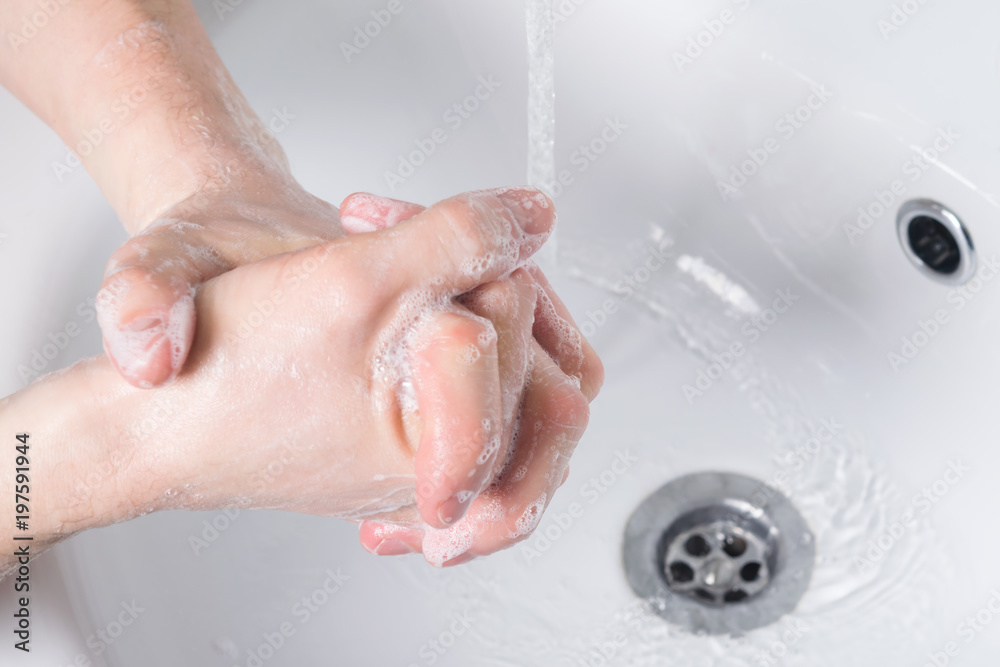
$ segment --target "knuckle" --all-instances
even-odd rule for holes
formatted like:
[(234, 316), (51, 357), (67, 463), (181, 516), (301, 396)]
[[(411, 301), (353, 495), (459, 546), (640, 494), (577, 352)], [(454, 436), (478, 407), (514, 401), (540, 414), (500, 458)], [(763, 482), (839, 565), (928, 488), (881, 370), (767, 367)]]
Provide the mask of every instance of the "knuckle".
[(600, 392), (605, 381), (605, 370), (603, 364), (594, 352), (586, 357), (583, 365), (582, 380), (588, 388), (588, 400), (594, 400)]
[(126, 269), (136, 267), (141, 263), (143, 258), (148, 256), (151, 250), (149, 242), (141, 237), (135, 237), (127, 242), (112, 253), (106, 266), (105, 273), (106, 278)]
[(279, 264), (270, 288), (293, 294), (300, 294), (340, 306), (338, 313), (347, 314), (362, 310), (364, 305), (370, 303), (374, 306), (382, 306), (382, 301), (376, 299), (371, 273), (361, 261), (352, 238), (315, 246), (283, 255), (276, 260)]
[(132, 282), (146, 278), (146, 271), (136, 267), (127, 267), (108, 275), (101, 286), (96, 297), (96, 306), (98, 313), (104, 312), (117, 306), (130, 293)]
[(502, 318), (511, 319), (518, 311), (518, 307), (526, 296), (521, 288), (510, 281), (505, 280), (486, 284), (463, 296), (462, 303), (471, 309), (478, 315), (494, 320)]
[(456, 198), (441, 203), (436, 210), (448, 232), (440, 237), (444, 246), (444, 250), (455, 265), (474, 270), (479, 267), (467, 266), (476, 260), (489, 260), (495, 243), (496, 232), (490, 224), (491, 218), (480, 203), (470, 198)]
[(547, 414), (550, 422), (572, 433), (582, 433), (589, 421), (590, 409), (590, 404), (575, 384), (567, 379), (554, 388), (549, 397)]
[(496, 330), (490, 320), (468, 312), (441, 312), (437, 318), (435, 338), (445, 341), (459, 350), (466, 348), (470, 345), (476, 346), (480, 352), (492, 352), (495, 348), (497, 337)]

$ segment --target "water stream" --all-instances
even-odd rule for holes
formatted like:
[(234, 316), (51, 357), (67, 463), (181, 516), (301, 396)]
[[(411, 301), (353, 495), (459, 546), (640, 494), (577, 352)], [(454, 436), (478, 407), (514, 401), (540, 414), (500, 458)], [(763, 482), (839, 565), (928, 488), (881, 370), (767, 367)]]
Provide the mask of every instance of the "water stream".
[[(555, 160), (554, 153), (555, 131), (554, 43), (554, 17), (553, 0), (526, 0), (526, 15), (529, 71), (528, 122), (529, 129), (528, 170), (528, 184), (552, 196), (555, 184)], [(540, 254), (540, 260), (554, 262), (556, 256), (556, 237), (554, 232)]]

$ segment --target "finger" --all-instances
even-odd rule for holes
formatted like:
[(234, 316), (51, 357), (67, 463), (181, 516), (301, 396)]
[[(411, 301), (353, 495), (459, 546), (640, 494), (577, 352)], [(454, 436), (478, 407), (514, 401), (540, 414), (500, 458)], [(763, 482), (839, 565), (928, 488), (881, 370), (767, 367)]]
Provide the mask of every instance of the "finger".
[(491, 322), (497, 335), (498, 369), (501, 395), (502, 415), (500, 446), (492, 467), (483, 477), (480, 490), (493, 480), (505, 463), (513, 438), (517, 416), (528, 374), (533, 341), (532, 330), (537, 293), (536, 286), (526, 272), (518, 270), (506, 281), (490, 283), (459, 297), (458, 301), (475, 314)]
[(169, 264), (163, 264), (153, 254), (140, 255), (144, 250), (139, 243), (129, 243), (112, 256), (109, 271), (97, 295), (96, 306), (98, 321), (103, 334), (105, 351), (121, 376), (134, 386), (147, 388), (166, 383), (178, 373), (189, 351), (195, 327), (194, 286), (202, 281), (203, 271), (194, 263), (179, 257)]
[[(579, 330), (568, 309), (558, 296), (539, 267), (529, 261), (524, 267), (537, 283), (540, 291), (535, 316), (535, 336), (543, 348), (568, 376), (578, 378), (584, 395), (592, 402), (603, 384), (604, 374), (603, 366), (593, 348)], [(340, 215), (345, 229), (350, 233), (357, 233), (385, 229), (404, 221), (426, 209), (419, 205), (364, 193), (358, 193), (349, 196), (341, 206)]]
[(592, 402), (599, 392), (604, 380), (604, 372), (603, 365), (596, 352), (580, 331), (568, 309), (556, 293), (539, 267), (530, 261), (524, 268), (538, 285), (540, 291), (535, 315), (534, 336), (566, 375), (579, 379), (581, 391)]
[(381, 522), (368, 520), (360, 523), (359, 530), (359, 538), (362, 545), (368, 552), (378, 555), (402, 555), (420, 552), (423, 538), (423, 531), (402, 526)]
[(537, 297), (536, 286), (528, 274), (522, 270), (516, 270), (507, 281), (490, 283), (459, 297), (458, 302), (479, 316), (492, 322), (498, 336), (499, 372), (503, 410), (503, 443), (511, 443), (514, 429), (531, 360), (532, 348), (532, 329)]
[[(498, 465), (503, 463), (512, 435), (516, 413), (527, 371), (528, 354), (531, 342), (531, 327), (536, 297), (536, 287), (528, 274), (523, 272), (513, 274), (510, 283), (490, 283), (460, 297), (460, 302), (478, 315), (491, 321), (497, 333), (502, 409), (501, 447), (494, 458), (493, 469), (483, 466), (463, 471), (459, 465), (455, 466), (451, 477), (461, 479), (464, 472), (474, 477), (473, 489), (480, 489), (491, 480)], [(347, 198), (341, 207), (341, 217), (346, 229), (353, 233), (356, 229), (372, 230), (392, 226), (424, 210), (419, 205), (357, 193)], [(433, 485), (434, 479), (418, 478), (418, 484)], [(443, 471), (432, 469), (431, 475), (441, 475)], [(463, 515), (465, 508), (460, 506), (458, 511)], [(360, 225), (354, 218), (361, 218)], [(466, 462), (472, 462), (471, 456)]]
[(458, 521), (486, 482), (501, 443), (502, 401), (498, 370), (497, 335), (491, 322), (457, 309), (438, 313), (421, 326), (417, 342), (411, 350), (414, 394), (421, 413), (422, 429), (414, 461), (417, 478), (416, 503), (422, 517), (429, 526), (444, 528)]
[(393, 226), (414, 216), (425, 210), (423, 206), (393, 199), (381, 197), (367, 193), (355, 193), (345, 198), (340, 208), (340, 218), (342, 226), (348, 234), (356, 234), (377, 231)]
[(120, 374), (133, 386), (149, 388), (168, 382), (179, 372), (189, 352), (195, 328), (194, 293), (196, 286), (234, 267), (236, 260), (205, 248), (218, 247), (222, 243), (208, 245), (190, 236), (185, 225), (165, 221), (130, 239), (111, 256), (96, 302), (98, 321), (103, 334), (105, 351)]
[[(434, 337), (416, 352), (414, 387), (424, 424), (416, 456), (417, 503), (427, 523), (436, 528), (446, 527), (461, 519), (471, 502), (494, 478), (506, 460), (528, 370), (536, 292), (534, 283), (524, 271), (514, 273), (508, 281), (485, 285), (462, 297), (461, 302), (480, 317), (476, 331), (464, 326), (458, 336)], [(484, 349), (484, 335), (495, 336), (494, 349)], [(482, 369), (465, 369), (471, 360), (475, 364), (489, 361)], [(484, 389), (497, 395), (475, 395)], [(463, 403), (480, 408), (479, 418), (475, 408), (463, 407)], [(483, 355), (495, 353), (497, 358), (488, 360)], [(494, 372), (499, 384), (492, 385)]]
[(565, 479), (570, 457), (585, 429), (589, 415), (589, 404), (574, 382), (536, 345), (535, 361), (527, 388), (513, 457), (497, 482), (478, 498), (463, 521), (447, 530), (426, 530), (421, 547), (426, 560), (434, 565), (444, 565), (465, 554), (486, 555), (508, 547), (525, 538), (534, 530), (554, 493)]
[[(137, 387), (152, 387), (169, 381), (180, 371), (189, 351), (195, 326), (193, 294), (197, 286), (241, 264), (315, 245), (339, 233), (339, 226), (330, 224), (331, 212), (317, 206), (310, 234), (304, 234), (276, 223), (268, 226), (256, 219), (246, 219), (247, 211), (222, 207), (209, 224), (194, 223), (187, 219), (163, 219), (128, 241), (111, 256), (97, 302), (97, 309), (106, 351), (121, 375)], [(270, 219), (271, 210), (255, 210), (254, 216)]]
[[(531, 330), (537, 292), (535, 283), (525, 271), (513, 272), (509, 281), (488, 284), (461, 297), (460, 302), (476, 314), (492, 321), (497, 334), (503, 425), (500, 441), (502, 445), (491, 466), (468, 470), (479, 477), (479, 488), (491, 482), (507, 460), (507, 451), (513, 436), (527, 374), (533, 342)], [(361, 533), (362, 544), (371, 552), (386, 555), (419, 551), (423, 532), (416, 530), (424, 523), (409, 509), (397, 511), (392, 517), (379, 517), (380, 530), (375, 535), (363, 527)], [(398, 525), (393, 530), (401, 531), (409, 544), (407, 548), (379, 546), (390, 523)], [(461, 479), (464, 475), (462, 469), (454, 469), (455, 477)], [(457, 457), (453, 453), (447, 456), (454, 462)], [(400, 528), (398, 524), (409, 524), (410, 528)], [(418, 476), (418, 484), (428, 481)], [(446, 449), (452, 443), (441, 443)]]
[(380, 251), (395, 259), (401, 268), (390, 277), (389, 287), (400, 293), (411, 293), (416, 285), (443, 297), (455, 297), (480, 285), (503, 278), (527, 260), (545, 242), (555, 222), (554, 205), (543, 193), (531, 188), (466, 193), (441, 202), (397, 225), (393, 234), (379, 239)]
[[(394, 512), (393, 517), (363, 520), (359, 527), (359, 538), (362, 545), (369, 552), (378, 555), (401, 555), (413, 553), (422, 553), (425, 531), (421, 528), (422, 522), (413, 507)], [(443, 566), (455, 565), (465, 561), (466, 554), (444, 562)], [(558, 485), (560, 489), (569, 477), (571, 467), (567, 466)]]

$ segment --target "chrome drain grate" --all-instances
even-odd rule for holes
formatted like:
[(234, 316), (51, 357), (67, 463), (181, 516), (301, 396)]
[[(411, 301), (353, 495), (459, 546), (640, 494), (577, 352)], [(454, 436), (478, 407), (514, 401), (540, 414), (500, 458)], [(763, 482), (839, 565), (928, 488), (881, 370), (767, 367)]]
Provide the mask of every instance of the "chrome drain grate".
[(780, 492), (754, 479), (740, 475), (714, 472), (690, 475), (672, 481), (647, 498), (631, 516), (626, 530), (623, 554), (626, 574), (634, 592), (651, 603), (653, 610), (668, 621), (693, 631), (713, 634), (740, 633), (771, 624), (794, 609), (809, 586), (815, 555), (814, 539), (803, 518)]

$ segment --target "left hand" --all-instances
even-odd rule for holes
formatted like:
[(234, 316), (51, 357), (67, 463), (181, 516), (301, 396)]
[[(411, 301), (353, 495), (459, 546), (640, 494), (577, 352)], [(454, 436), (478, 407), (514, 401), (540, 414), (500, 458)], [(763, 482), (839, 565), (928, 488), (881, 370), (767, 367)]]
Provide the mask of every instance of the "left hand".
[(304, 191), (297, 183), (280, 175), (272, 175), (249, 186), (204, 190), (176, 204), (115, 251), (108, 262), (104, 281), (97, 297), (98, 319), (103, 333), (105, 350), (116, 369), (131, 385), (147, 389), (172, 381), (182, 368), (190, 350), (196, 323), (193, 293), (202, 284), (235, 268), (268, 257), (317, 245), (344, 236), (334, 207)]
[[(362, 520), (359, 537), (366, 550), (379, 555), (422, 553), (431, 565), (452, 566), (508, 547), (530, 535), (556, 491), (568, 477), (570, 457), (587, 424), (587, 414), (565, 412), (574, 394), (581, 390), (589, 402), (595, 398), (603, 381), (603, 368), (594, 351), (582, 337), (567, 310), (536, 265), (525, 267), (538, 294), (528, 381), (518, 417), (517, 434), (506, 463), (489, 487), (473, 502), (464, 519), (452, 527), (437, 529), (427, 526), (414, 509), (402, 510), (390, 522)], [(343, 228), (349, 235), (386, 229), (423, 211), (423, 206), (357, 193), (345, 199), (340, 211)], [(506, 300), (504, 283), (489, 283), (459, 298), (461, 305), (486, 318)], [(504, 342), (506, 332), (498, 330), (499, 344)]]

